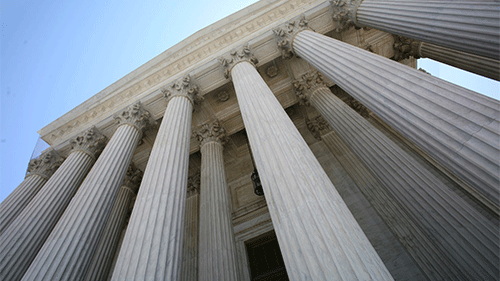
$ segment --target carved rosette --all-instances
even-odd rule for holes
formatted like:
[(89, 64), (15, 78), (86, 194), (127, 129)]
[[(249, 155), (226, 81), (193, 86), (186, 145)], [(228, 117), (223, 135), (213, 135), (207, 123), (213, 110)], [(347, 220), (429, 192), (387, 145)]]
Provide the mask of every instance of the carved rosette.
[(321, 140), (321, 136), (331, 131), (331, 128), (325, 119), (321, 116), (317, 116), (317, 117), (311, 120), (312, 119), (306, 118), (305, 120), (307, 128), (316, 139)]
[(189, 197), (196, 194), (199, 194), (200, 186), (200, 174), (199, 172), (189, 177), (188, 178), (187, 197)]
[(204, 99), (199, 91), (199, 87), (194, 82), (191, 76), (188, 74), (167, 86), (161, 89), (161, 91), (164, 96), (168, 101), (174, 97), (179, 96), (188, 98), (193, 105), (194, 106), (202, 102)]
[(32, 175), (38, 175), (42, 177), (47, 179), (51, 177), (52, 175), (63, 162), (65, 160), (57, 154), (54, 150), (50, 150), (43, 153), (37, 158), (31, 159), (28, 165), (27, 173), (25, 178), (26, 178)]
[(358, 7), (359, 7), (363, 0), (330, 0), (331, 5), (333, 9), (332, 17), (334, 22), (336, 26), (335, 31), (337, 32), (341, 32), (346, 30), (352, 26), (356, 26), (357, 24), (356, 16)]
[(193, 130), (193, 135), (197, 138), (200, 143), (200, 147), (209, 142), (214, 142), (212, 141), (219, 142), (223, 146), (227, 140), (227, 136), (226, 135), (225, 130), (222, 126), (219, 120), (216, 119), (210, 123), (206, 123), (200, 126), (199, 130)]
[(76, 150), (85, 152), (95, 160), (104, 148), (107, 142), (107, 137), (103, 135), (99, 132), (95, 126), (93, 126), (76, 137), (70, 142), (72, 150), (76, 151)]
[(219, 103), (221, 103), (226, 101), (229, 100), (230, 96), (230, 94), (226, 91), (219, 91), (221, 92), (217, 93), (217, 97), (216, 95), (217, 101)]
[(329, 88), (325, 81), (321, 73), (317, 71), (309, 71), (301, 76), (300, 78), (293, 81), (292, 83), (295, 88), (296, 94), (302, 104), (309, 106), (310, 105), (309, 100), (316, 90), (320, 88)]
[(250, 63), (255, 66), (258, 62), (258, 60), (253, 53), (250, 48), (248, 43), (237, 50), (232, 50), (229, 54), (229, 56), (223, 57), (219, 57), (218, 59), (223, 68), (225, 78), (228, 79), (231, 73), (231, 70), (237, 63), (246, 61)]
[(421, 57), (420, 53), (420, 49), (422, 42), (412, 39), (397, 35), (393, 35), (394, 39), (394, 45), (393, 43), (394, 51), (394, 55), (393, 59), (397, 61), (401, 61), (401, 60), (410, 58), (411, 56), (417, 59)]
[(277, 41), (278, 48), (280, 49), (283, 59), (288, 59), (294, 56), (293, 47), (293, 40), (296, 35), (300, 32), (304, 30), (313, 30), (308, 27), (308, 22), (303, 14), (299, 19), (291, 21), (286, 22), (284, 25), (273, 30)]
[(151, 121), (151, 114), (147, 110), (146, 111), (140, 102), (140, 100), (121, 112), (113, 116), (116, 121), (119, 125), (119, 126), (124, 125), (130, 125), (134, 127), (142, 133), (148, 129), (152, 124), (153, 126), (154, 121)]
[(134, 164), (132, 162), (129, 166), (124, 179), (123, 186), (130, 188), (136, 195), (137, 193), (142, 180), (143, 173), (140, 169), (136, 168)]

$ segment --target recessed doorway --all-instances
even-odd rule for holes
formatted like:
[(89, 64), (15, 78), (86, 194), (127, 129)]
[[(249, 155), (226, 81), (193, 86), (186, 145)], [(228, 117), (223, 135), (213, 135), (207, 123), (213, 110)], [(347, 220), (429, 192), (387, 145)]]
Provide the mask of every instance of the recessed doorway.
[(249, 262), (252, 281), (288, 281), (289, 279), (286, 270), (275, 232), (271, 231), (262, 235), (245, 242)]

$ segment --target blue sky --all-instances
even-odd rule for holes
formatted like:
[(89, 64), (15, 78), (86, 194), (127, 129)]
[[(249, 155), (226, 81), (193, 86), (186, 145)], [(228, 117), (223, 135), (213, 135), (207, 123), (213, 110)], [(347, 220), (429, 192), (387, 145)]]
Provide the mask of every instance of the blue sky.
[[(0, 92), (0, 202), (23, 180), (28, 162), (39, 137), (37, 131), (114, 82), (193, 33), (257, 1), (134, 1), (125, 0), (93, 1), (27, 1), (3, 1), (0, 5), (1, 37)], [(499, 83), (427, 60), (418, 65), (432, 74), (484, 94), (499, 98)]]

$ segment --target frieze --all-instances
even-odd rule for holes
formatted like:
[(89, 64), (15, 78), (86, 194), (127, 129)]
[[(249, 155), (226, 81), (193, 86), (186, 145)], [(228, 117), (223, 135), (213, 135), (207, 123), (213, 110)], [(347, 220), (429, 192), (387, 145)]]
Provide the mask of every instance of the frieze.
[[(193, 65), (212, 55), (219, 50), (229, 46), (233, 43), (275, 22), (279, 21), (294, 11), (318, 1), (302, 0), (297, 0), (293, 1), (287, 1), (280, 5), (276, 6), (256, 17), (245, 22), (239, 21), (234, 21), (229, 24), (221, 26), (213, 32), (203, 35), (189, 43), (182, 41), (170, 49), (177, 49), (160, 61), (149, 68), (152, 69), (158, 69), (138, 82), (121, 87), (106, 95), (108, 99), (100, 102), (98, 106), (88, 109), (85, 113), (54, 129), (52, 131), (44, 132), (51, 124), (47, 126), (40, 131), (43, 139), (50, 144), (57, 144), (63, 141), (76, 130), (82, 127), (104, 119), (113, 111), (118, 107), (128, 104), (143, 91), (157, 87), (173, 76), (175, 76), (179, 73), (186, 70)], [(177, 47), (184, 43), (186, 46), (182, 48)], [(267, 9), (268, 5), (263, 8)], [(184, 39), (188, 41), (190, 38)]]
[(43, 153), (37, 158), (30, 160), (27, 171), (26, 178), (33, 175), (38, 175), (48, 180), (52, 175), (59, 167), (63, 163), (64, 159), (58, 155), (55, 151), (51, 149)]

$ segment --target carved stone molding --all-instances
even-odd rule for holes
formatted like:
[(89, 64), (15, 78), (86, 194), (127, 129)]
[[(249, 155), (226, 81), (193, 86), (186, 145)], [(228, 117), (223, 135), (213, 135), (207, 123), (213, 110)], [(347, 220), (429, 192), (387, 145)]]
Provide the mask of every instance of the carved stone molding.
[(296, 35), (300, 32), (304, 30), (313, 30), (308, 27), (308, 22), (303, 14), (301, 17), (295, 20), (286, 22), (284, 25), (273, 30), (274, 33), (277, 40), (277, 44), (279, 49), (280, 49), (281, 53), (283, 59), (288, 59), (294, 56), (293, 47), (293, 40)]
[(200, 188), (200, 174), (199, 172), (189, 177), (188, 178), (187, 197), (189, 197), (196, 194), (199, 194)]
[(412, 39), (397, 35), (393, 35), (394, 39), (394, 45), (393, 43), (394, 51), (394, 55), (393, 60), (399, 61), (413, 57), (417, 59), (421, 57), (420, 49), (422, 42)]
[(142, 180), (143, 172), (139, 169), (132, 163), (129, 166), (124, 179), (123, 186), (130, 188), (136, 195), (137, 193)]
[(200, 147), (209, 142), (214, 142), (212, 141), (219, 142), (223, 146), (227, 140), (227, 138), (225, 130), (222, 126), (219, 120), (215, 119), (210, 123), (206, 123), (200, 126), (199, 130), (193, 130), (193, 135), (197, 138), (200, 143)]
[(245, 61), (250, 63), (255, 66), (258, 62), (258, 60), (250, 49), (250, 45), (247, 43), (239, 49), (230, 51), (229, 56), (219, 57), (218, 59), (223, 68), (225, 78), (228, 79), (231, 73), (231, 70), (237, 63)]
[(188, 74), (167, 86), (161, 89), (162, 93), (167, 100), (169, 100), (174, 97), (179, 96), (188, 98), (193, 105), (194, 106), (200, 104), (204, 99), (199, 91), (199, 86), (193, 81), (195, 80)]
[(76, 137), (70, 142), (72, 150), (77, 150), (85, 152), (95, 160), (104, 148), (107, 142), (107, 138), (99, 132), (95, 126), (93, 126)]
[(316, 71), (309, 71), (301, 76), (301, 77), (293, 81), (292, 83), (295, 89), (296, 93), (302, 104), (309, 105), (309, 100), (311, 96), (317, 89), (322, 88), (328, 88), (328, 86), (324, 80), (323, 76), (320, 72)]
[(52, 175), (63, 162), (65, 160), (57, 154), (54, 150), (50, 150), (43, 153), (37, 158), (31, 159), (29, 163), (26, 177), (33, 175), (38, 175), (42, 177), (47, 179), (51, 177)]
[(363, 0), (330, 0), (331, 5), (333, 9), (332, 17), (335, 24), (336, 25), (335, 30), (337, 32), (341, 32), (346, 30), (352, 26), (356, 26), (357, 24), (356, 16), (358, 7), (359, 7)]
[(316, 139), (321, 140), (321, 136), (331, 131), (331, 128), (325, 119), (321, 116), (318, 116), (313, 119), (312, 120), (308, 118), (305, 119), (306, 125), (308, 129), (311, 133)]
[(136, 128), (141, 132), (143, 132), (150, 128), (150, 126), (154, 124), (154, 121), (151, 120), (151, 114), (144, 108), (140, 102), (136, 102), (136, 103), (130, 106), (126, 109), (119, 113), (113, 116), (117, 123), (120, 125), (128, 124)]
[(226, 91), (222, 91), (218, 92), (216, 96), (217, 102), (219, 102), (219, 103), (227, 101), (230, 97), (230, 94)]

